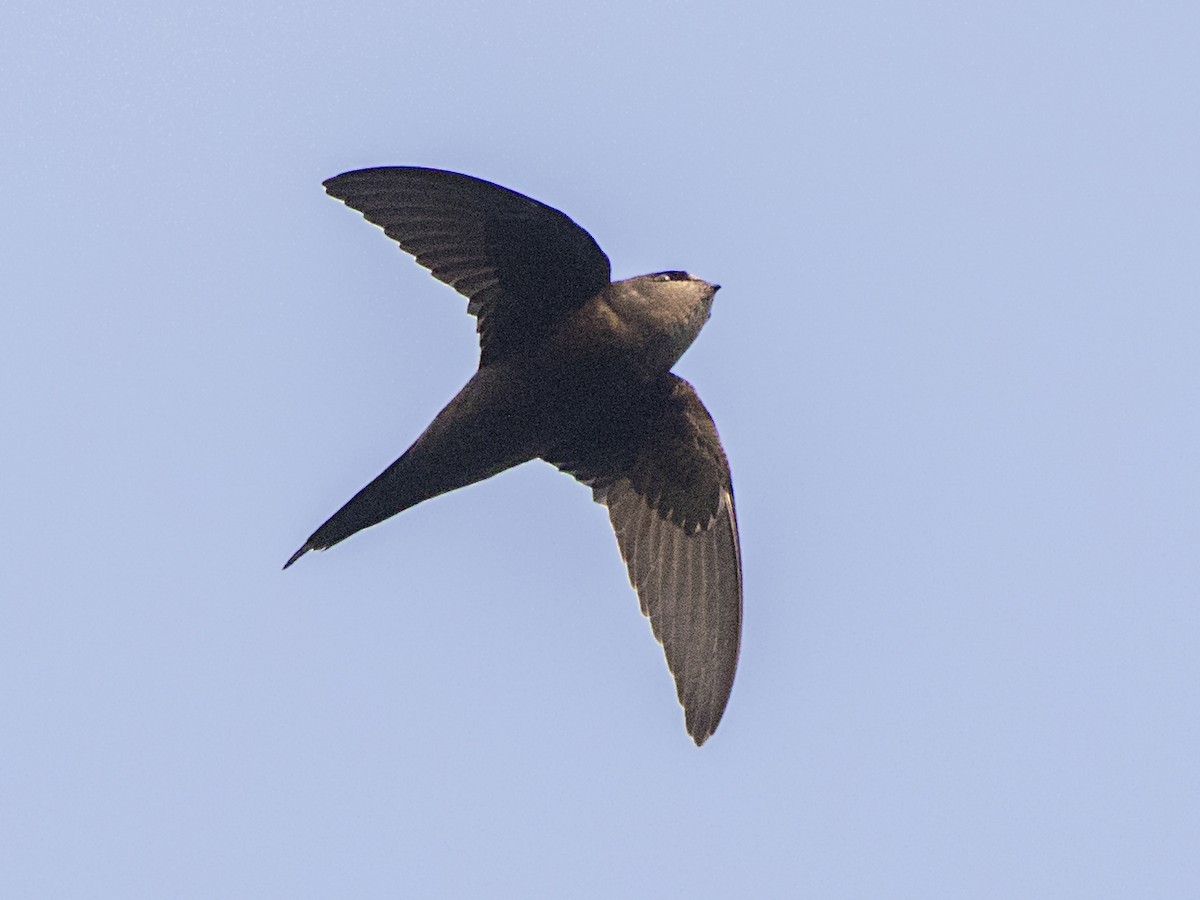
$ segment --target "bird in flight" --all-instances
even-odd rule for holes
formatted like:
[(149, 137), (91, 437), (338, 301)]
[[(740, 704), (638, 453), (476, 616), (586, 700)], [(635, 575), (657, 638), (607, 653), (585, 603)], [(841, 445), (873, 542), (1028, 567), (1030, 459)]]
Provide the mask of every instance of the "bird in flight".
[(673, 674), (688, 734), (700, 746), (716, 730), (729, 698), (738, 658), (742, 615), (742, 569), (730, 469), (712, 419), (690, 384), (669, 371), (706, 323), (717, 286), (676, 269), (611, 282), (610, 261), (589, 233), (560, 211), (499, 185), (459, 173), (418, 167), (380, 167), (347, 172), (323, 182), (326, 191), (373, 222), (435, 277), (468, 298), (467, 310), (476, 317), (481, 350), (478, 370), (407, 451), (321, 525), (287, 561), (285, 570), (309, 550), (323, 550), (422, 501), (487, 478), (526, 461), (543, 459), (591, 488), (595, 500), (606, 506), (632, 584)]

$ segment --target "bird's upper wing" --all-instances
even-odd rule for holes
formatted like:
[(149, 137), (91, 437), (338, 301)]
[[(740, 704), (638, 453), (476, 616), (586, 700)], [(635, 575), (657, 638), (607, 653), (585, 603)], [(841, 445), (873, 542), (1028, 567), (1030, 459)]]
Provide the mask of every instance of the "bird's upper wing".
[(739, 653), (742, 611), (742, 576), (739, 539), (729, 467), (714, 424), (690, 383), (668, 374), (669, 387), (631, 462), (622, 472), (605, 474), (588, 465), (562, 466), (593, 486), (597, 500), (606, 504), (631, 583), (638, 592), (641, 608), (663, 648), (685, 713), (687, 732), (701, 745), (717, 728), (731, 692)]
[(469, 298), (468, 310), (477, 317), (481, 343), (481, 363), (487, 364), (540, 339), (554, 323), (605, 287), (610, 281), (610, 262), (591, 235), (563, 213), (531, 198), (486, 181), (453, 172), (413, 167), (382, 167), (347, 172), (323, 182), (328, 193), (363, 214), (438, 278)]

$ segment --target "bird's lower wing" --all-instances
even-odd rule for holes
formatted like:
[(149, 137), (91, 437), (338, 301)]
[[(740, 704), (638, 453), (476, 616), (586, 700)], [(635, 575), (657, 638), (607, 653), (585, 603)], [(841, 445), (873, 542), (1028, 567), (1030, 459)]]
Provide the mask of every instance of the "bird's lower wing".
[(690, 384), (670, 374), (665, 397), (648, 423), (633, 462), (619, 472), (605, 473), (603, 463), (559, 465), (592, 486), (597, 500), (605, 504), (643, 614), (649, 618), (654, 635), (661, 643), (685, 713), (687, 731), (699, 746), (716, 730), (730, 695), (738, 659), (742, 613), (742, 570), (734, 500), (728, 464), (712, 420)]
[(605, 502), (631, 582), (638, 593), (642, 612), (649, 618), (655, 636), (662, 645), (685, 713), (687, 731), (699, 746), (716, 730), (729, 698), (738, 659), (742, 612), (740, 552), (732, 492), (723, 491), (718, 513), (710, 527), (691, 533), (653, 509), (646, 496), (638, 493), (629, 479), (621, 479), (606, 490)]

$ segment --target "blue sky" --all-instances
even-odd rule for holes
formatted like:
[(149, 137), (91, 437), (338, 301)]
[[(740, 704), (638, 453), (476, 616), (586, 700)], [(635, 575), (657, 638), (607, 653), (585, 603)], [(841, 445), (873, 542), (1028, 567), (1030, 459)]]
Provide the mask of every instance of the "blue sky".
[[(14, 897), (1185, 897), (1200, 883), (1200, 606), (1200, 365), (1199, 13), (1194, 4), (664, 4), (451, 3), (6, 5), (0, 13), (4, 296), (0, 317), (4, 559), (0, 577), (0, 893)], [(320, 188), (324, 177), (381, 163), (429, 165), (486, 177), (562, 209), (594, 234), (620, 277), (679, 267), (724, 285), (704, 333), (677, 366), (713, 412), (732, 463), (745, 559), (746, 615), (740, 672), (721, 730), (699, 751), (687, 739), (666, 668), (629, 587), (604, 512), (581, 486), (537, 462), (418, 507), (282, 574), (280, 565), (320, 522), (401, 452), (473, 371), (478, 349), (464, 302)]]

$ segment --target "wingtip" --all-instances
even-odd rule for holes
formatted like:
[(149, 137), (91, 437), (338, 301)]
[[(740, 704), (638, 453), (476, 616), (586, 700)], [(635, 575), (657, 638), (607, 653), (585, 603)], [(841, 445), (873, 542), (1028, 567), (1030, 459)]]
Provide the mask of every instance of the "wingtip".
[(697, 747), (703, 746), (706, 742), (716, 731), (724, 711), (724, 707), (715, 715), (706, 715), (699, 711), (690, 712), (685, 708), (685, 729)]
[(350, 170), (326, 179), (322, 182), (322, 186), (328, 194), (336, 199), (345, 200), (344, 196), (336, 192), (340, 186), (360, 173), (367, 170)]

